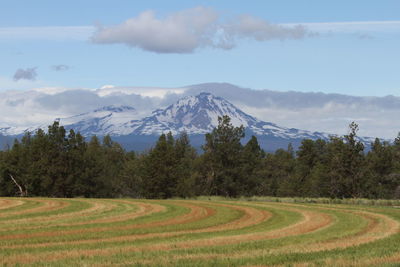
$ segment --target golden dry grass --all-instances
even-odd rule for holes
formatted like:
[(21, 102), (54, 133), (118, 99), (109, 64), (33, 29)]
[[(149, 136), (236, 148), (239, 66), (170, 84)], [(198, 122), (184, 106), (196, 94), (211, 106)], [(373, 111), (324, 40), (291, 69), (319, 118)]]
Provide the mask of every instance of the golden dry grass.
[[(365, 249), (365, 257), (358, 261), (348, 257), (338, 258), (335, 251), (345, 251), (369, 244), (373, 246), (386, 239), (393, 243), (400, 239), (399, 209), (393, 208), (361, 208), (343, 205), (312, 205), (306, 204), (226, 201), (160, 200), (142, 200), (120, 199), (111, 200), (89, 199), (32, 199), (0, 198), (0, 265), (7, 265), (23, 264), (52, 265), (88, 264), (92, 266), (126, 265), (137, 264), (158, 266), (163, 263), (167, 265), (196, 265), (205, 266), (218, 264), (230, 266), (259, 266), (282, 265), (280, 256), (284, 265), (303, 266), (321, 265), (350, 266), (379, 265), (400, 262), (400, 244), (398, 250), (391, 248), (391, 252), (383, 257), (373, 257)], [(327, 257), (305, 260), (300, 257), (326, 252)], [(283, 260), (291, 255), (299, 255), (300, 260)], [(361, 248), (357, 253), (363, 253)]]

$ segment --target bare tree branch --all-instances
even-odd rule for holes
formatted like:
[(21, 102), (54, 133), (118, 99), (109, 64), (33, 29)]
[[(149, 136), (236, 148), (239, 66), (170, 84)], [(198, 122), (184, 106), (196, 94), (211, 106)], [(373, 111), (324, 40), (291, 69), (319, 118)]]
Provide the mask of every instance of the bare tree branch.
[(14, 177), (10, 174), (9, 175), (10, 177), (17, 187), (19, 188), (20, 194), (21, 197), (26, 196), (27, 196), (27, 190), (24, 191), (22, 187), (18, 184)]

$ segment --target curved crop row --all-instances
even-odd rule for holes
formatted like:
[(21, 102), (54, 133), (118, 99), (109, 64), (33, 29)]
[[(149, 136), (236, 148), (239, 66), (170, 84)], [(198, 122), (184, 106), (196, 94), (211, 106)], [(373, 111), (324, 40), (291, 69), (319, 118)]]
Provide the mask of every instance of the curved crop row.
[[(340, 265), (356, 265), (361, 262), (372, 265), (391, 263), (398, 261), (400, 253), (400, 210), (395, 208), (362, 207), (358, 206), (226, 201), (163, 200), (111, 199), (86, 199), (0, 198), (0, 265), (52, 265), (57, 266), (86, 265), (158, 266), (162, 265), (179, 266), (222, 266), (305, 265), (323, 265), (336, 263)], [(356, 254), (363, 261), (355, 261)]]

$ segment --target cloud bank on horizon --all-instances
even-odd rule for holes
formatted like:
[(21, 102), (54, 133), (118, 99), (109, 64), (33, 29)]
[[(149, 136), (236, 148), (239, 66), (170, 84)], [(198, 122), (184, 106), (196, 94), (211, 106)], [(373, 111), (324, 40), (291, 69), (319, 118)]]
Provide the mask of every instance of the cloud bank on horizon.
[(209, 92), (226, 99), (247, 113), (262, 120), (272, 122), (282, 126), (314, 131), (321, 131), (334, 134), (346, 134), (349, 122), (356, 121), (360, 126), (360, 135), (365, 136), (394, 139), (400, 129), (400, 123), (397, 118), (400, 111), (400, 98), (392, 96), (384, 97), (359, 97), (334, 94), (287, 92), (280, 92), (268, 90), (255, 90), (237, 87), (229, 84), (219, 84), (211, 83), (178, 88), (120, 87), (109, 85), (96, 89), (45, 88), (26, 91), (12, 91), (0, 92), (0, 113), (3, 119), (0, 124), (0, 128), (14, 126), (26, 129), (32, 127), (51, 124), (55, 118), (65, 118), (94, 110), (101, 107), (113, 105), (121, 105), (132, 106), (139, 112), (136, 119), (150, 115), (152, 111), (172, 104), (180, 98), (189, 95), (196, 95), (201, 92)]

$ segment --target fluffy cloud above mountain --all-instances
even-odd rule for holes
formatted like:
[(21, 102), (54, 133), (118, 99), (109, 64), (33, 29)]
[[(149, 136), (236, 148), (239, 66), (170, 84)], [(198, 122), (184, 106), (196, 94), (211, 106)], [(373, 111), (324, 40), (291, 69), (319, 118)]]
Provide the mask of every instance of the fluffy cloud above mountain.
[(159, 53), (193, 53), (197, 48), (204, 47), (212, 47), (226, 50), (233, 48), (236, 44), (238, 39), (251, 39), (257, 41), (300, 39), (311, 35), (305, 27), (301, 25), (285, 25), (273, 24), (259, 18), (248, 15), (244, 15), (223, 19), (214, 9), (201, 6), (176, 12), (162, 18), (157, 17), (154, 11), (149, 10), (141, 13), (137, 16), (129, 19), (117, 25), (109, 26), (99, 26), (91, 39), (93, 43), (104, 44), (123, 44), (133, 47), (137, 47), (147, 51)]

